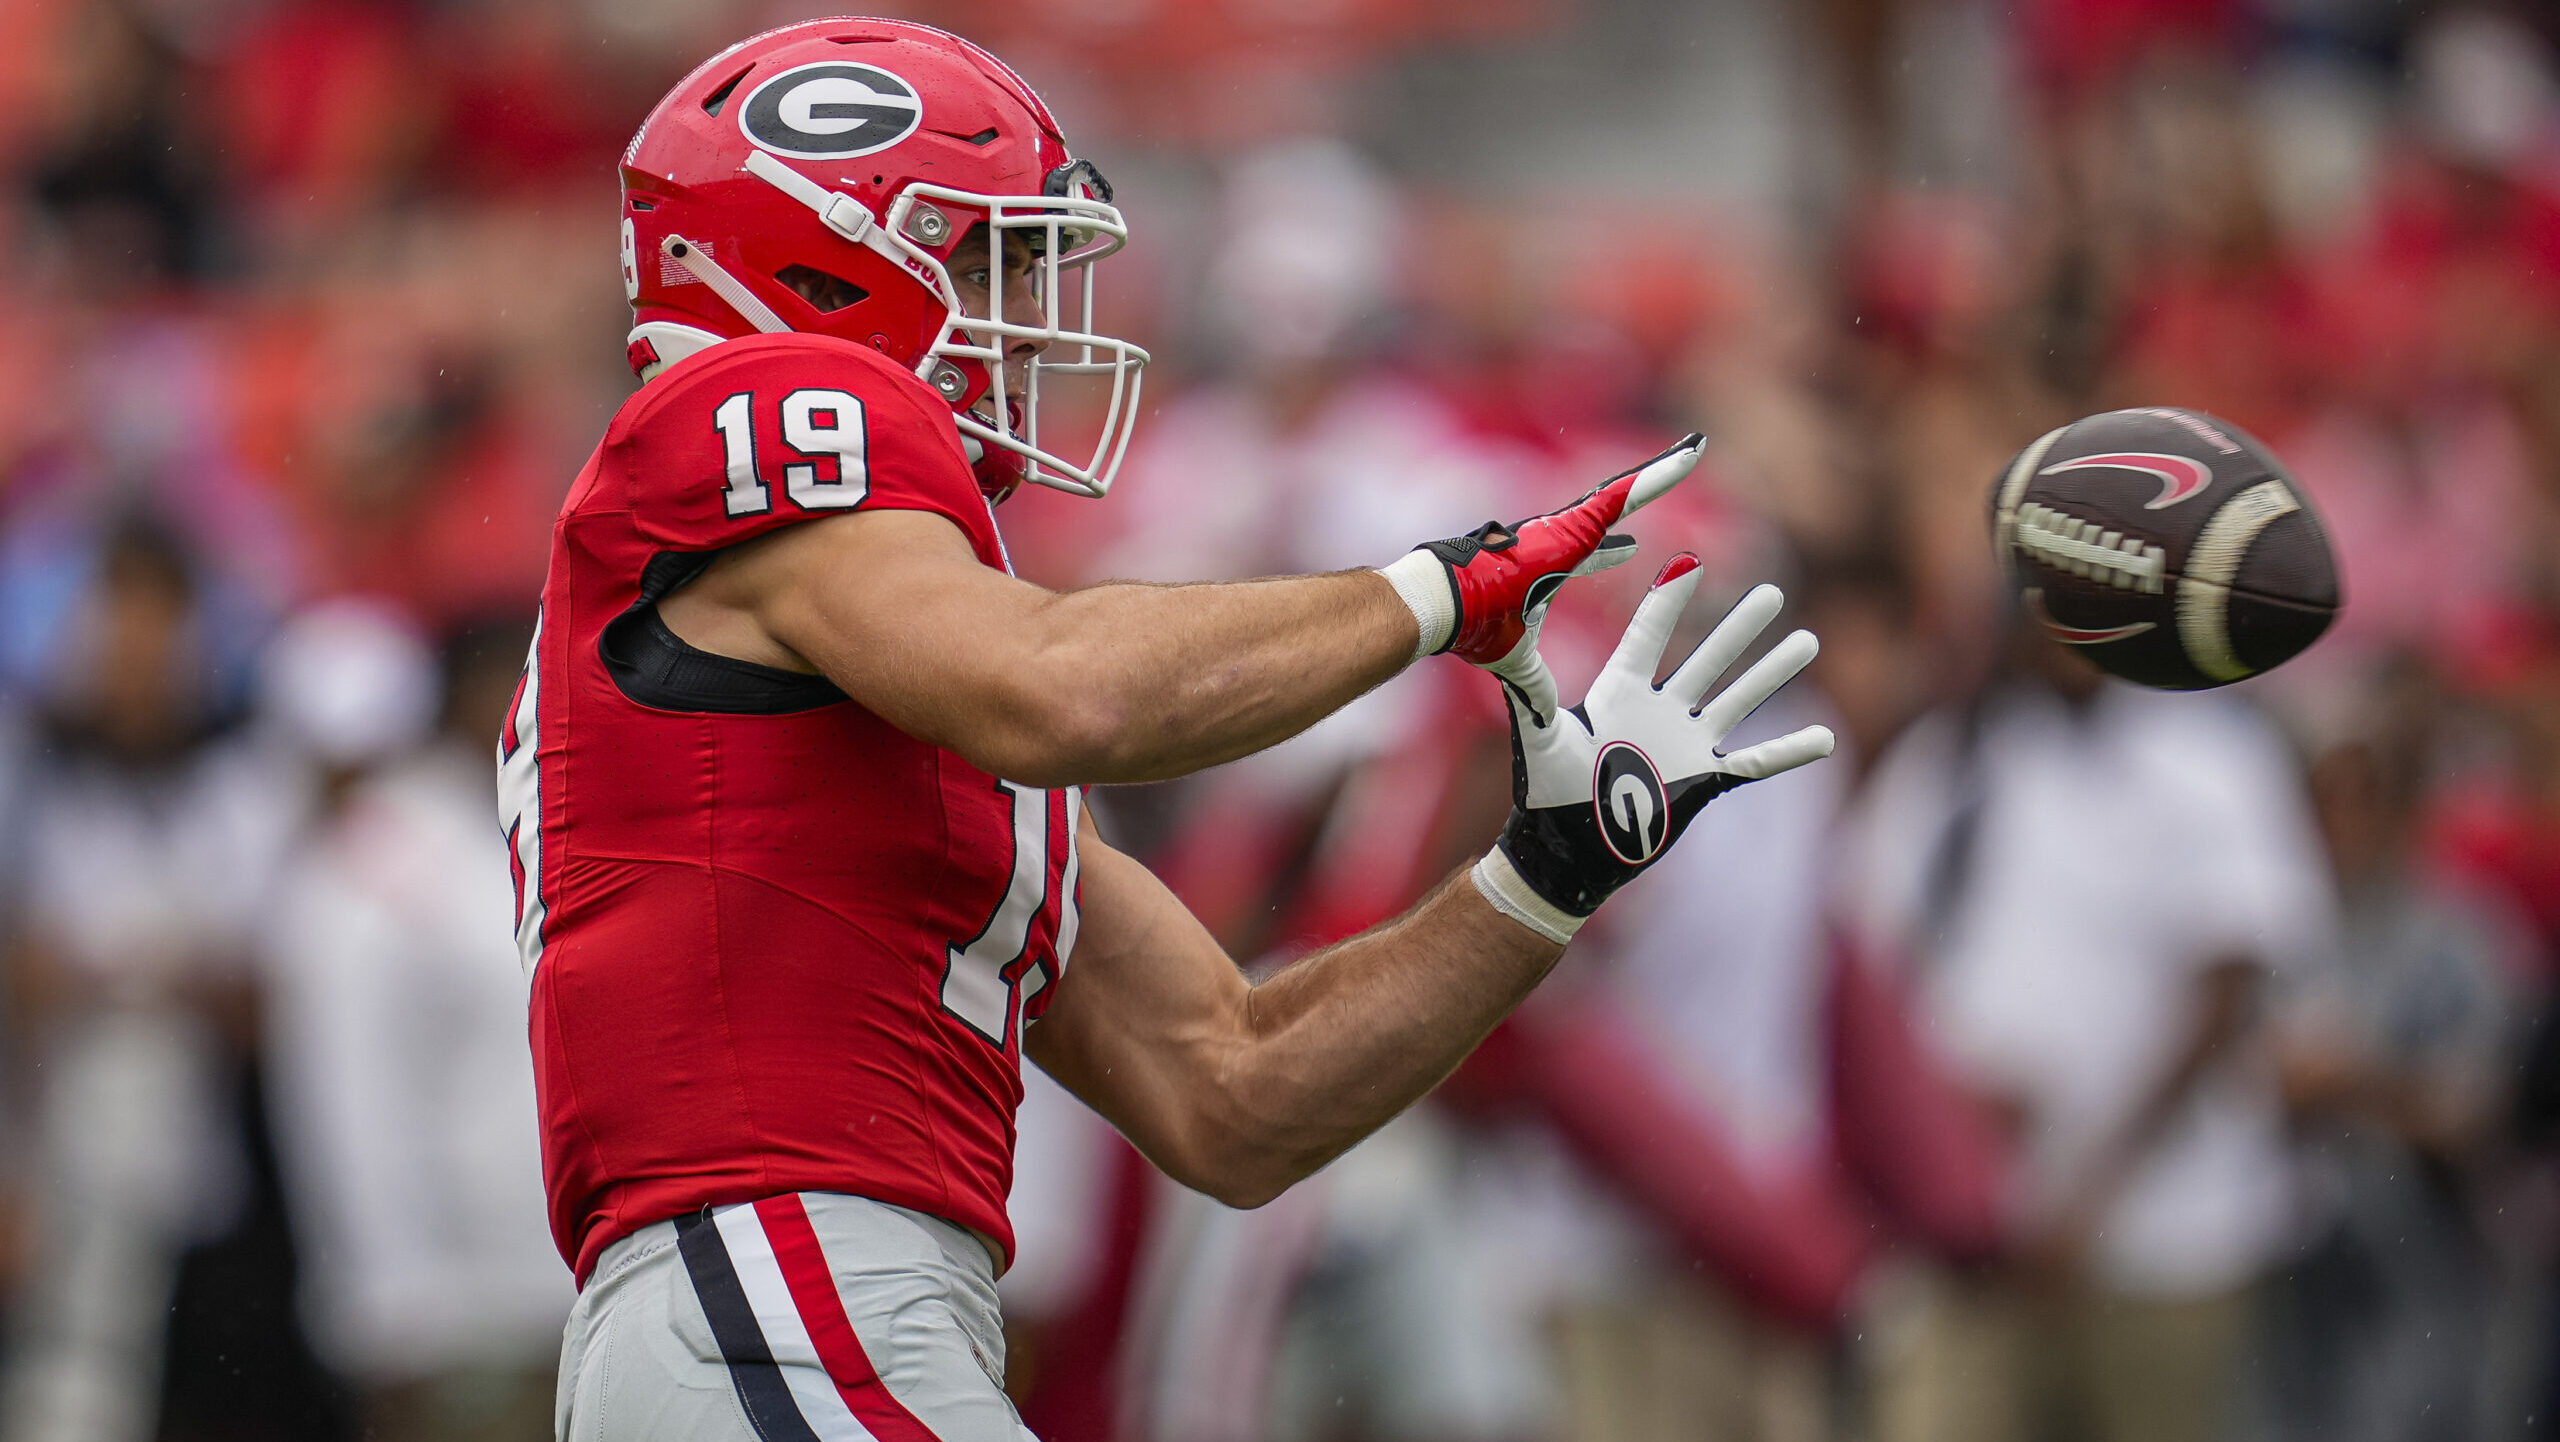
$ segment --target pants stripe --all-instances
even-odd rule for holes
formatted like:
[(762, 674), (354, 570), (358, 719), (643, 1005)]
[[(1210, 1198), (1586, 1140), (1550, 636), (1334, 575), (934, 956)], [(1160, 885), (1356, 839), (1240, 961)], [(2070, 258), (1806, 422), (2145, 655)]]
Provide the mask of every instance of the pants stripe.
[[(753, 1253), (762, 1250), (768, 1270), (772, 1261), (750, 1209), (742, 1206), (678, 1218), (679, 1250), (749, 1421), (762, 1442), (872, 1442), (816, 1371), (803, 1334), (796, 1349), (791, 1345), (797, 1320), (777, 1338), (767, 1327), (765, 1311), (753, 1289)], [(752, 1234), (748, 1267), (742, 1270), (732, 1244), (740, 1229)], [(810, 1380), (833, 1406), (813, 1411), (807, 1406)], [(730, 1217), (745, 1217), (744, 1229), (729, 1225)]]
[(783, 1195), (754, 1204), (784, 1280), (818, 1356), (846, 1406), (879, 1442), (938, 1442), (931, 1430), (905, 1407), (880, 1378), (854, 1330), (804, 1205), (798, 1195)]

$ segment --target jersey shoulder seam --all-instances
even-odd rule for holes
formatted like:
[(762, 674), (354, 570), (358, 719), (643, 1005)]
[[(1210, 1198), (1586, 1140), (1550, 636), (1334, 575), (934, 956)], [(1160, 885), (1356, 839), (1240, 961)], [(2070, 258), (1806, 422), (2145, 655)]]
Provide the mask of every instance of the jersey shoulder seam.
[(609, 427), (607, 444), (626, 437), (674, 400), (714, 384), (713, 378), (723, 372), (773, 357), (779, 351), (836, 369), (857, 369), (876, 384), (863, 387), (861, 397), (867, 403), (895, 396), (922, 410), (916, 388), (921, 388), (939, 405), (939, 398), (921, 379), (877, 352), (834, 337), (797, 334), (747, 337), (721, 342), (683, 360), (635, 394)]

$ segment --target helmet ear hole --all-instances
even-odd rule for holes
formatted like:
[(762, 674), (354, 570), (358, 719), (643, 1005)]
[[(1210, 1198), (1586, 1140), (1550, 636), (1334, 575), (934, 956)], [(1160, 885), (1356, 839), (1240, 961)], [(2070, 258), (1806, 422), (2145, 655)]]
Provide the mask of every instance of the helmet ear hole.
[(795, 264), (775, 273), (774, 279), (798, 295), (819, 312), (830, 314), (868, 299), (868, 292), (852, 282), (805, 264)]

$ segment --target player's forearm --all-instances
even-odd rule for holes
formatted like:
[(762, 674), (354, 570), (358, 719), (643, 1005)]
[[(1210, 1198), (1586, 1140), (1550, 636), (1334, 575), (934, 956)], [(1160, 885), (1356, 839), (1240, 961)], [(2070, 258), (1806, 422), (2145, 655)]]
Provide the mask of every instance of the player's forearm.
[(1221, 1198), (1237, 1205), (1259, 1205), (1319, 1168), (1408, 1107), (1444, 1079), (1551, 970), (1563, 950), (1494, 910), (1460, 872), (1403, 917), (1298, 963), (1251, 990), (1244, 1039), (1228, 1056), (1213, 1087), (1218, 1124), (1196, 1162)]
[(1411, 612), (1377, 573), (1364, 571), (1220, 584), (1165, 586), (1112, 583), (1060, 595), (1043, 608), (1040, 624), (1025, 640), (1024, 681), (1055, 719), (1010, 739), (1021, 751), (1000, 774), (1045, 785), (1164, 780), (1250, 754), (1296, 734), (1396, 673), (1413, 658), (1417, 627)]

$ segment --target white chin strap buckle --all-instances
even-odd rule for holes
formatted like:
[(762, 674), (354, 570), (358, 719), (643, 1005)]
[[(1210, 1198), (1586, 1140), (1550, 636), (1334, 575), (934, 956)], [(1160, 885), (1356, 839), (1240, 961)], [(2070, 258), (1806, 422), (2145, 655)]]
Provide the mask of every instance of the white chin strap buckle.
[(744, 162), (745, 170), (779, 189), (814, 212), (828, 228), (852, 243), (864, 245), (903, 265), (909, 261), (877, 233), (877, 221), (866, 206), (845, 193), (826, 189), (763, 151), (753, 151)]

